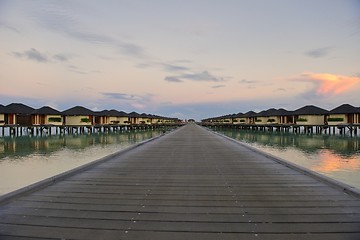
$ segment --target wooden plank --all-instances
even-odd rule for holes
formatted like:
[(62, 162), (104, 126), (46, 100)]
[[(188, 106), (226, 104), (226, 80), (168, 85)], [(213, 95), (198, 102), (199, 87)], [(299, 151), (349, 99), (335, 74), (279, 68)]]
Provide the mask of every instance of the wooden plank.
[(125, 231), (130, 228), (133, 231), (155, 231), (178, 232), (182, 232), (229, 233), (247, 233), (251, 234), (255, 231), (265, 233), (276, 233), (280, 234), (305, 232), (310, 233), (354, 233), (358, 232), (358, 222), (343, 223), (337, 223), (331, 222), (321, 223), (317, 222), (313, 223), (294, 222), (290, 223), (258, 222), (254, 222), (251, 220), (240, 222), (205, 222), (183, 221), (142, 221), (141, 214), (137, 218), (125, 220), (91, 219), (66, 218), (60, 217), (35, 216), (3, 215), (1, 220), (3, 224), (23, 225), (57, 227), (73, 229), (73, 228), (82, 229), (117, 230), (121, 230)]
[(180, 200), (176, 199), (172, 200), (156, 199), (151, 199), (145, 196), (141, 199), (136, 200), (132, 199), (122, 199), (90, 198), (76, 198), (59, 196), (55, 198), (54, 197), (34, 196), (22, 198), (21, 201), (28, 202), (45, 202), (62, 203), (85, 204), (119, 205), (126, 206), (137, 206), (146, 202), (147, 206), (168, 206), (202, 206), (217, 207), (221, 206), (226, 207), (237, 206), (260, 207), (265, 205), (269, 207), (340, 207), (360, 207), (360, 202), (355, 200), (339, 201), (333, 201), (329, 200), (325, 201), (311, 201), (313, 200), (301, 201), (276, 200), (242, 200), (231, 198), (224, 200), (184, 200)]

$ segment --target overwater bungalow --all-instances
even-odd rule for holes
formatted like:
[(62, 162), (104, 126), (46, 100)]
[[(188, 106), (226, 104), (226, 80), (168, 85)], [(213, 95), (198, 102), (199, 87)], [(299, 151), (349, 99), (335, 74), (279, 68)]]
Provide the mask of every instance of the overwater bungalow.
[(182, 121), (177, 118), (175, 118), (163, 117), (165, 125), (166, 124), (172, 124), (181, 122)]
[(150, 114), (149, 115), (151, 120), (151, 124), (154, 125), (162, 123), (161, 122), (161, 117), (156, 115)]
[(94, 123), (97, 125), (97, 124), (102, 125), (108, 125), (110, 124), (109, 117), (110, 119), (110, 114), (109, 112), (111, 111), (107, 110), (102, 110), (104, 111), (99, 111), (94, 113), (96, 114)]
[(31, 113), (32, 119), (32, 125), (50, 125), (61, 126), (63, 123), (63, 117), (61, 112), (57, 110), (47, 106), (45, 106), (43, 107), (35, 110)]
[(118, 111), (113, 109), (111, 110), (106, 110), (99, 112), (96, 113), (97, 116), (95, 118), (95, 124), (106, 125), (128, 125), (129, 123), (129, 121), (128, 114), (122, 111)]
[(236, 114), (235, 113), (232, 119), (233, 124), (245, 124), (246, 122), (246, 118), (244, 114), (240, 112)]
[(360, 108), (355, 107), (349, 104), (343, 104), (335, 108), (330, 111), (327, 120), (327, 124), (329, 125), (350, 124), (359, 124), (360, 122)]
[(255, 124), (256, 118), (257, 113), (253, 111), (249, 111), (245, 113), (244, 116), (246, 119), (246, 124)]
[(94, 124), (95, 123), (95, 119), (96, 113), (91, 110), (81, 106), (78, 106), (71, 108), (62, 112), (62, 114), (64, 117), (64, 125), (69, 126), (90, 126)]
[(124, 125), (128, 125), (132, 122), (129, 121), (129, 114), (128, 114), (125, 112), (124, 111), (110, 110), (111, 117), (110, 118), (110, 123), (113, 124)]
[(130, 125), (131, 124), (136, 125), (140, 124), (140, 119), (142, 118), (140, 114), (136, 112), (132, 112), (128, 114), (129, 118)]
[(15, 125), (24, 126), (28, 126), (32, 125), (32, 119), (31, 114), (35, 109), (21, 103), (12, 103), (4, 107), (3, 111), (4, 115), (4, 124)]
[(5, 123), (5, 106), (1, 104), (0, 105), (0, 125), (4, 125)]
[(254, 116), (256, 117), (255, 124), (273, 124), (275, 121), (275, 119), (269, 117), (277, 110), (273, 108), (270, 109), (266, 110), (265, 110), (258, 113)]
[(268, 117), (267, 122), (269, 124), (292, 124), (293, 122), (293, 115), (292, 111), (288, 111), (282, 108), (278, 109), (272, 109), (267, 112)]
[(140, 124), (145, 124), (149, 125), (152, 124), (152, 116), (148, 114), (144, 113), (140, 114), (141, 117), (139, 121), (140, 121)]
[(293, 114), (294, 118), (294, 122), (299, 125), (324, 125), (326, 121), (327, 117), (327, 115), (330, 113), (326, 110), (312, 105), (308, 105), (294, 111)]

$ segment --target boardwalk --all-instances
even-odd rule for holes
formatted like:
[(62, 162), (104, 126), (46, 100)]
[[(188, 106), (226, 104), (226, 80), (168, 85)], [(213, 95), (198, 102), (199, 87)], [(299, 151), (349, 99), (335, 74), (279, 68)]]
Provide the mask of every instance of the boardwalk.
[(136, 148), (113, 157), (109, 160), (43, 188), (15, 198), (0, 206), (0, 239), (118, 239), (208, 239), (287, 239), (321, 239), (325, 240), (344, 239), (360, 239), (360, 201), (358, 197), (349, 195), (326, 183), (290, 168), (238, 144), (195, 125), (189, 124), (171, 133)]

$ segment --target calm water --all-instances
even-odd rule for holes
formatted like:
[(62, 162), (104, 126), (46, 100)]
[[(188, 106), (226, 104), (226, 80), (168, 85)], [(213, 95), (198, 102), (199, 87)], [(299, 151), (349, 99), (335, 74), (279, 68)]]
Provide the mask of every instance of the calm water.
[(69, 170), (123, 149), (134, 144), (161, 134), (162, 130), (148, 130), (135, 132), (82, 135), (74, 135), (38, 137), (31, 137), (27, 136), (21, 137), (4, 137), (0, 138), (0, 195), (4, 194), (60, 173)]
[(239, 130), (221, 130), (220, 133), (235, 139), (239, 140), (268, 153), (325, 175), (342, 182), (360, 189), (360, 137), (317, 135), (298, 135), (290, 133), (262, 132)]

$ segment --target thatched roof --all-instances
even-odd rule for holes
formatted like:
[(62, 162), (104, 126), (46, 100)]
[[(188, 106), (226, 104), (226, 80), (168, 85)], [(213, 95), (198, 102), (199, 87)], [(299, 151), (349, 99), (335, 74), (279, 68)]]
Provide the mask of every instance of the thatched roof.
[(103, 116), (120, 117), (128, 117), (128, 114), (122, 111), (118, 111), (114, 109), (110, 110), (105, 110), (98, 112), (96, 112), (96, 115), (99, 116)]
[(333, 109), (328, 113), (332, 114), (349, 114), (360, 113), (360, 108), (355, 107), (349, 104), (343, 104)]
[(36, 115), (36, 114), (43, 115), (61, 115), (61, 112), (48, 106), (45, 106), (39, 109), (34, 110), (31, 114)]
[(312, 105), (308, 105), (294, 111), (293, 114), (294, 115), (324, 115), (330, 113), (326, 110)]
[(132, 112), (128, 114), (128, 116), (134, 118), (140, 117), (142, 116), (138, 113), (136, 112)]
[(21, 103), (12, 103), (4, 107), (4, 113), (13, 114), (31, 114), (34, 110), (34, 108), (28, 106)]
[(246, 117), (254, 117), (258, 114), (257, 113), (253, 111), (249, 111), (243, 115)]
[(93, 116), (97, 114), (93, 111), (84, 107), (80, 106), (76, 106), (74, 107), (69, 109), (62, 112), (63, 115), (68, 116), (74, 116), (89, 115), (89, 116), (93, 115)]

